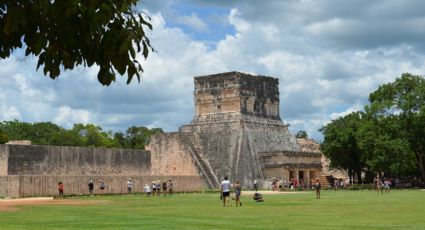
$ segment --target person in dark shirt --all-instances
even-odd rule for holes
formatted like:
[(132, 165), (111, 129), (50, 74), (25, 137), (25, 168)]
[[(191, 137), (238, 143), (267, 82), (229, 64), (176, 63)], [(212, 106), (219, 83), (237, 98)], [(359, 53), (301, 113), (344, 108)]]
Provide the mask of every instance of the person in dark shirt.
[(88, 188), (89, 188), (90, 195), (93, 195), (94, 186), (93, 181), (91, 178), (88, 184)]

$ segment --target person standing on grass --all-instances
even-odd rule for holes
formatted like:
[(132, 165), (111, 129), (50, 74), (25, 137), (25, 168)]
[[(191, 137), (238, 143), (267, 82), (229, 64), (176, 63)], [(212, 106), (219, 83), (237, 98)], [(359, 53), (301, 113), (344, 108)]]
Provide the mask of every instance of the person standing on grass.
[(158, 180), (156, 186), (157, 196), (160, 196), (161, 192), (161, 185), (160, 180)]
[(241, 186), (239, 180), (236, 180), (236, 182), (234, 186), (235, 194), (236, 207), (241, 206), (242, 206), (242, 203), (240, 202), (241, 190)]
[(226, 202), (228, 202), (230, 194), (230, 181), (229, 181), (227, 176), (225, 176), (224, 179), (221, 184), (221, 188), (220, 193), (221, 191), (221, 197), (223, 201), (223, 207), (227, 206), (226, 205)]
[(101, 191), (102, 192), (103, 192), (106, 186), (103, 180), (101, 179), (99, 183), (99, 188)]
[(155, 196), (156, 194), (156, 181), (153, 181), (151, 185), (152, 189), (152, 195)]
[(379, 175), (377, 175), (374, 182), (375, 183), (375, 187), (379, 195), (380, 192), (382, 196), (383, 194), (382, 183), (380, 178)]
[(94, 180), (90, 179), (88, 185), (90, 195), (93, 195), (94, 186), (93, 181)]
[(163, 192), (164, 196), (165, 197), (167, 193), (167, 184), (165, 180), (162, 185)]
[(172, 179), (170, 179), (167, 186), (168, 190), (169, 197), (170, 196), (173, 194), (173, 184), (171, 180)]
[(150, 187), (147, 183), (144, 188), (144, 190), (146, 197), (150, 197), (151, 196), (151, 192)]
[(258, 189), (257, 180), (255, 179), (253, 183), (254, 187), (254, 191), (257, 191)]
[(316, 178), (316, 180), (314, 184), (314, 186), (316, 193), (316, 199), (320, 199), (320, 195), (321, 185), (319, 178)]
[(131, 193), (132, 191), (133, 186), (133, 182), (130, 177), (127, 182), (127, 189), (128, 193)]
[(384, 180), (384, 187), (385, 193), (389, 193), (388, 194), (390, 193), (391, 180), (388, 178)]
[(61, 199), (64, 195), (64, 185), (61, 180), (58, 184), (57, 188), (59, 193), (59, 197), (61, 197)]

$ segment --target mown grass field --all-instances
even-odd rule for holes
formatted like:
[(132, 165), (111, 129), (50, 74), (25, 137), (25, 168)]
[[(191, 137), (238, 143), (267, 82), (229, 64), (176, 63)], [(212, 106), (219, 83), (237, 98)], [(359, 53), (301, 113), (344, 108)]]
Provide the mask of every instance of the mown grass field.
[(380, 229), (384, 230), (399, 229), (425, 229), (425, 191), (415, 190), (394, 190), (388, 195), (379, 195), (372, 191), (322, 191), (322, 199), (316, 200), (313, 192), (271, 195), (264, 195), (265, 203), (255, 203), (250, 196), (242, 196), (243, 207), (223, 207), (217, 193), (194, 194), (178, 194), (172, 197), (159, 197), (147, 198), (141, 195), (103, 196), (71, 198), (64, 199), (81, 202), (76, 204), (50, 204), (18, 206), (17, 211), (0, 211), (0, 229), (150, 229), (287, 229)]

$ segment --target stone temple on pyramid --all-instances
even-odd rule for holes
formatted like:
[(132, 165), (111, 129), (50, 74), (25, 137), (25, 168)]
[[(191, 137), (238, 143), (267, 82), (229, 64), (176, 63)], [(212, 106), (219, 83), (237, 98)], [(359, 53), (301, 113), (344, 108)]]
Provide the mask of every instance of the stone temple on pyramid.
[(130, 179), (134, 181), (134, 192), (142, 192), (144, 185), (154, 182), (173, 180), (175, 192), (201, 191), (205, 188), (219, 188), (221, 180), (227, 175), (231, 181), (239, 180), (245, 189), (251, 189), (254, 179), (259, 182), (260, 187), (266, 187), (270, 180), (276, 179), (304, 181), (304, 187), (309, 187), (312, 179), (329, 174), (322, 165), (322, 156), (317, 144), (312, 140), (298, 139), (288, 131), (288, 124), (284, 124), (279, 113), (279, 96), (278, 79), (270, 77), (254, 75), (238, 72), (228, 72), (194, 78), (194, 99), (195, 113), (190, 123), (182, 126), (176, 132), (164, 133), (153, 136), (146, 150), (82, 147), (33, 145), (29, 142), (16, 141), (0, 146), (0, 197), (50, 196), (57, 195), (56, 185), (60, 181), (66, 186), (65, 194), (72, 195), (88, 194), (87, 181), (92, 180), (96, 184), (103, 180), (108, 185), (103, 194), (127, 194), (126, 181)]
[(307, 142), (298, 139), (288, 131), (288, 124), (284, 124), (279, 113), (279, 82), (277, 78), (254, 75), (238, 72), (229, 72), (211, 75), (194, 77), (194, 95), (195, 113), (190, 124), (181, 126), (178, 132), (160, 134), (152, 138), (149, 147), (152, 159), (151, 174), (156, 175), (191, 175), (196, 174), (201, 175), (205, 184), (211, 188), (219, 188), (220, 182), (227, 175), (231, 181), (239, 180), (245, 188), (251, 187), (254, 180), (262, 181), (275, 178), (293, 179), (302, 180), (307, 187), (311, 180), (320, 176), (322, 171), (321, 154), (318, 149), (309, 148)]

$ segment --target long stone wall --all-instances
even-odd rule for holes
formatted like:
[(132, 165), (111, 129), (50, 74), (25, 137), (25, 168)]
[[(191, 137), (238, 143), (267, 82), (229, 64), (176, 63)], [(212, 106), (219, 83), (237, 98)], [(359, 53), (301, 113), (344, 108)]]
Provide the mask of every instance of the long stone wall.
[[(151, 184), (153, 180), (163, 182), (171, 179), (174, 187), (174, 192), (198, 192), (203, 190), (203, 179), (199, 176), (121, 176), (52, 176), (30, 175), (22, 175), (20, 176), (6, 176), (0, 177), (0, 197), (26, 197), (49, 196), (57, 196), (58, 194), (57, 185), (59, 181), (63, 182), (65, 187), (64, 191), (64, 195), (89, 195), (88, 184), (89, 179), (93, 179), (95, 187), (94, 188), (94, 194), (127, 194), (127, 181), (130, 177), (134, 183), (133, 193), (142, 193), (145, 184)], [(98, 186), (100, 180), (104, 181), (107, 186), (102, 192)]]
[(8, 145), (0, 145), (0, 176), (7, 176), (8, 174), (8, 153), (9, 153), (8, 149)]
[(151, 169), (152, 175), (200, 175), (194, 161), (188, 150), (186, 146), (181, 142), (179, 133), (166, 133), (160, 134), (153, 136), (148, 147), (151, 151), (152, 155), (151, 154), (152, 164)]
[[(151, 175), (150, 168), (151, 161), (149, 152), (143, 150), (121, 149), (96, 148), (82, 147), (52, 146), (16, 145), (0, 145), (0, 175)], [(4, 168), (6, 163), (7, 169)], [(3, 173), (7, 170), (7, 174)]]

